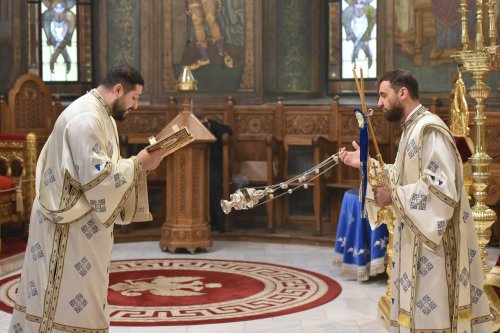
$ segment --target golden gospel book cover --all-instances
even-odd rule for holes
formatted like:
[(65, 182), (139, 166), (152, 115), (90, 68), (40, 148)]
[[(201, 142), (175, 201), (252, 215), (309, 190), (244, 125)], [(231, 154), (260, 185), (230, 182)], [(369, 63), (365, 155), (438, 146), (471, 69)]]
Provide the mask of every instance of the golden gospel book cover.
[(158, 139), (152, 136), (149, 140), (150, 145), (145, 148), (150, 152), (160, 149), (166, 149), (164, 157), (174, 152), (192, 142), (194, 139), (186, 126), (180, 128), (175, 124), (172, 128), (172, 132), (163, 137)]

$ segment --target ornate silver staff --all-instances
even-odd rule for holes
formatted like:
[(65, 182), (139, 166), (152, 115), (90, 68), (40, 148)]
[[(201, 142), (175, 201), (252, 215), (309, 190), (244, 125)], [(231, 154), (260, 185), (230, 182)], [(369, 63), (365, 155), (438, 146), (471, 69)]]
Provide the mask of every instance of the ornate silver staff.
[[(225, 214), (229, 214), (233, 208), (236, 210), (244, 210), (256, 207), (286, 194), (291, 194), (296, 190), (300, 188), (307, 189), (312, 181), (338, 164), (338, 158), (339, 152), (330, 156), (315, 166), (314, 166), (301, 174), (278, 184), (252, 188), (245, 188), (236, 190), (233, 194), (230, 195), (230, 200), (221, 200), (221, 206)], [(260, 202), (264, 197), (268, 198), (264, 201)]]

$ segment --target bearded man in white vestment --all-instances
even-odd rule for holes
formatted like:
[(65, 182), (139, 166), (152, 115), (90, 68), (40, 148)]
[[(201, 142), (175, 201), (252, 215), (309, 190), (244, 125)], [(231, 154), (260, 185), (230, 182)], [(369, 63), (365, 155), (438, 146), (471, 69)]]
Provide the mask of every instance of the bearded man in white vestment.
[[(463, 181), (463, 166), (452, 135), (443, 121), (420, 104), (418, 93), (418, 81), (412, 74), (404, 70), (394, 70), (384, 75), (378, 82), (378, 106), (382, 108), (387, 121), (400, 122), (403, 129), (395, 162), (383, 170), (388, 177), (388, 185), (367, 190), (367, 210), (370, 223), (375, 227), (378, 210), (383, 207), (389, 207), (394, 215), (392, 272), (391, 279), (391, 303), (390, 326), (391, 332), (449, 332), (466, 333), (492, 332), (487, 295), (482, 290), (484, 276), (481, 266), (481, 258), (478, 249), (474, 223)], [(340, 158), (347, 165), (360, 168), (360, 146), (353, 142), (356, 151), (341, 149)], [(379, 167), (379, 162), (371, 158), (369, 165), (370, 170)]]
[(121, 158), (115, 119), (122, 120), (129, 111), (137, 108), (144, 83), (142, 76), (131, 66), (123, 65), (111, 69), (100, 85), (72, 103), (59, 115), (52, 132), (42, 150), (37, 163), (36, 178), (36, 197), (32, 210), (27, 248), (9, 332), (108, 332), (109, 318), (107, 299), (108, 276), (113, 240), (113, 224), (127, 224), (135, 221), (152, 219), (147, 202), (145, 172), (154, 169), (160, 164), (164, 150), (159, 150), (149, 154), (145, 149), (128, 159)]

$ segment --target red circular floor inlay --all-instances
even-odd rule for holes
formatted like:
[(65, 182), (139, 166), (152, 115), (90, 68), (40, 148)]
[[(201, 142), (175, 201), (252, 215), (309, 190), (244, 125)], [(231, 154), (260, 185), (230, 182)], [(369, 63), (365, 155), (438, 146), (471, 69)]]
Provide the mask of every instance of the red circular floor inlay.
[[(317, 273), (291, 267), (265, 263), (223, 260), (195, 259), (157, 259), (113, 261), (110, 270), (110, 278), (108, 299), (112, 325), (137, 326), (189, 325), (257, 319), (287, 314), (312, 308), (331, 301), (340, 294), (341, 288), (337, 281)], [(0, 309), (7, 312), (12, 312), (19, 275), (0, 280)]]

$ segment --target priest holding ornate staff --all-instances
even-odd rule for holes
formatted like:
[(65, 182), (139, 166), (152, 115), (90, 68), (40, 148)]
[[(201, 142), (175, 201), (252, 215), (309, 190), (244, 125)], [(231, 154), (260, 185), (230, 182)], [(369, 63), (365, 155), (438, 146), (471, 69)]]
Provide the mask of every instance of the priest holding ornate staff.
[[(492, 332), (487, 295), (482, 291), (483, 275), (473, 219), (464, 186), (462, 162), (453, 137), (445, 123), (436, 115), (428, 111), (419, 101), (418, 81), (410, 72), (403, 70), (394, 70), (383, 75), (378, 84), (378, 103), (388, 121), (400, 123), (403, 129), (395, 164), (384, 164), (379, 153), (376, 159), (368, 159), (368, 187), (366, 191), (366, 209), (373, 228), (379, 223), (388, 223), (393, 225), (393, 255), (391, 264), (390, 332)], [(342, 147), (339, 156), (344, 165), (361, 168), (359, 145), (353, 141), (354, 151), (348, 151)], [(363, 80), (361, 71), (361, 85), (356, 78), (363, 108), (365, 113)], [(384, 208), (385, 214), (379, 213)], [(370, 133), (375, 144), (374, 135)]]

